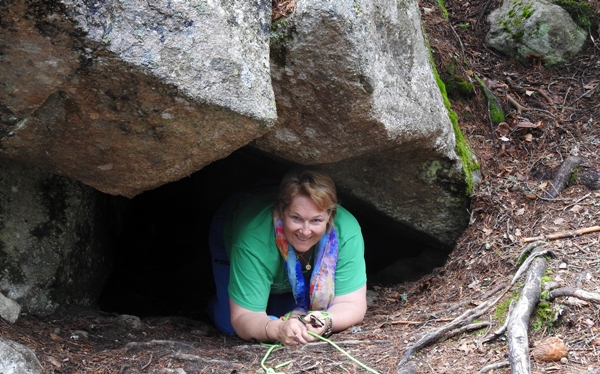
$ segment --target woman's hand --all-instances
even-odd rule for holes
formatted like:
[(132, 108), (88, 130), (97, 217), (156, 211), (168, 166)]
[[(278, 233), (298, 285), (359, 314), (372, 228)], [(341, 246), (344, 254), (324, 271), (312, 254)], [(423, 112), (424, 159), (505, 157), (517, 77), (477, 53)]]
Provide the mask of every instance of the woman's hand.
[(308, 332), (307, 326), (298, 319), (302, 317), (291, 317), (281, 323), (276, 326), (278, 326), (277, 333), (277, 340), (281, 341), (285, 345), (289, 346), (293, 346), (301, 344), (306, 344), (314, 339)]

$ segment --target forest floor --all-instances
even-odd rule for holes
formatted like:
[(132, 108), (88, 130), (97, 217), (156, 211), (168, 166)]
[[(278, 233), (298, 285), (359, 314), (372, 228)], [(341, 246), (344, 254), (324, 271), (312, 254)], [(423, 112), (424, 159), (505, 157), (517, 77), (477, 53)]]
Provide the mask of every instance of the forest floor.
[[(511, 373), (510, 367), (502, 364), (508, 359), (509, 351), (506, 335), (493, 333), (502, 326), (512, 300), (516, 300), (525, 282), (524, 276), (510, 283), (520, 266), (519, 255), (531, 248), (527, 238), (577, 230), (600, 225), (600, 190), (589, 190), (574, 177), (555, 199), (546, 197), (556, 170), (572, 155), (584, 159), (579, 169), (600, 170), (598, 151), (600, 140), (600, 46), (591, 37), (584, 50), (569, 64), (555, 68), (545, 68), (536, 64), (521, 64), (486, 48), (483, 39), (487, 30), (486, 17), (499, 1), (475, 2), (453, 0), (444, 2), (450, 18), (445, 18), (436, 2), (422, 2), (422, 20), (441, 76), (448, 80), (448, 70), (468, 81), (476, 74), (485, 79), (500, 99), (507, 114), (506, 123), (495, 128), (493, 138), (483, 90), (475, 83), (474, 94), (459, 99), (451, 92), (451, 103), (459, 118), (460, 126), (481, 166), (482, 179), (472, 194), (470, 225), (459, 240), (446, 265), (415, 281), (374, 288), (376, 298), (370, 306), (363, 324), (333, 336), (332, 340), (358, 361), (380, 373)], [(2, 336), (26, 345), (34, 351), (46, 373), (263, 373), (261, 362), (270, 347), (220, 335), (205, 323), (178, 317), (169, 317), (140, 320), (85, 310), (71, 311), (44, 318), (23, 316), (13, 326), (0, 321)], [(568, 350), (568, 358), (549, 362), (531, 359), (531, 373), (595, 373), (600, 367), (600, 311), (597, 304), (572, 297), (558, 297), (541, 302), (532, 314), (528, 334), (528, 345), (531, 350), (548, 337), (560, 338)], [(570, 237), (544, 240), (543, 248), (549, 250), (543, 282), (600, 293), (600, 231)], [(323, 342), (297, 348), (280, 347), (273, 350), (264, 364), (270, 368), (290, 360), (288, 364), (271, 372), (299, 373), (312, 372), (360, 373), (366, 370), (330, 345)], [(484, 311), (475, 318), (473, 330), (457, 333), (455, 329), (446, 329), (454, 319), (480, 307)], [(401, 371), (397, 367), (407, 350), (423, 336), (440, 335), (415, 353)], [(515, 105), (508, 102), (507, 94), (525, 109), (519, 113)]]

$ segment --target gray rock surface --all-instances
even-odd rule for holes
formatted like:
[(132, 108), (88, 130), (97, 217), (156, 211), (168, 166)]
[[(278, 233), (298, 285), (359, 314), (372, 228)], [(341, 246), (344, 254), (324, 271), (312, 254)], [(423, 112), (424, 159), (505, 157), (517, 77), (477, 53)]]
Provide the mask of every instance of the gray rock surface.
[(39, 361), (32, 350), (25, 346), (10, 340), (0, 337), (0, 373), (7, 374), (32, 374), (43, 373), (43, 369)]
[(34, 167), (20, 164), (0, 158), (0, 291), (7, 297), (17, 302), (29, 313), (43, 315), (53, 313), (58, 305), (71, 303), (92, 305), (98, 296), (103, 279), (106, 275), (109, 263), (105, 255), (109, 243), (100, 241), (106, 221), (98, 212), (98, 193), (89, 187), (67, 178), (54, 175)]
[(21, 307), (18, 303), (11, 299), (6, 297), (0, 292), (0, 317), (9, 323), (14, 324), (17, 320), (21, 311)]
[(271, 3), (265, 0), (220, 2), (201, 0), (196, 2), (138, 1), (117, 2), (99, 1), (93, 3), (81, 1), (52, 2), (16, 0), (0, 3), (0, 48), (2, 52), (0, 65), (0, 156), (36, 165), (51, 172), (81, 181), (103, 192), (132, 197), (142, 192), (182, 178), (227, 155), (263, 134), (276, 118), (275, 104), (270, 81), (268, 41)]
[(398, 2), (394, 0), (373, 1), (320, 1), (311, 0), (299, 2), (293, 17), (276, 23), (271, 45), (272, 55), (271, 69), (279, 116), (274, 129), (254, 143), (262, 150), (302, 164), (330, 163), (359, 156), (401, 147), (407, 151), (426, 148), (439, 157), (455, 159), (453, 130), (430, 64), (430, 56), (421, 28), (419, 8), (416, 1)]
[(500, 8), (493, 11), (489, 17), (490, 29), (486, 37), (486, 43), (491, 47), (509, 56), (514, 57), (524, 62), (530, 62), (526, 56), (530, 54), (542, 56), (545, 64), (549, 66), (566, 62), (582, 48), (587, 36), (586, 32), (577, 25), (566, 11), (559, 6), (543, 0), (505, 0)]
[(377, 1), (300, 1), (293, 16), (276, 24), (271, 46), (273, 87), (275, 91), (279, 118), (271, 131), (253, 143), (262, 150), (302, 164), (323, 164), (344, 190), (398, 221), (434, 237), (446, 245), (453, 243), (466, 225), (466, 191), (461, 161), (455, 153), (455, 135), (430, 64), (430, 54), (421, 29), (418, 2)]

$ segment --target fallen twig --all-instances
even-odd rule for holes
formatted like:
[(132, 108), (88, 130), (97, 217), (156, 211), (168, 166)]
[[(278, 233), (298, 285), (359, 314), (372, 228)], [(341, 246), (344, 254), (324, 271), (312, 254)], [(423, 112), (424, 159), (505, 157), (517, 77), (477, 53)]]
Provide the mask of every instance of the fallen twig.
[(452, 337), (463, 333), (469, 331), (478, 330), (490, 326), (490, 322), (479, 322), (475, 323), (472, 323), (461, 327), (451, 331), (444, 336), (447, 338)]
[(509, 103), (514, 106), (519, 114), (523, 111), (526, 111), (527, 109), (516, 101), (515, 99), (510, 96), (510, 94), (507, 94), (506, 96)]
[(508, 286), (502, 294), (492, 301), (487, 301), (482, 303), (473, 309), (469, 309), (449, 323), (426, 334), (405, 352), (403, 357), (396, 367), (398, 372), (416, 352), (438, 340), (449, 332), (467, 324), (471, 324), (473, 320), (479, 317), (502, 298), (505, 293), (509, 290)]
[[(543, 249), (538, 250), (538, 246), (540, 248), (545, 244), (541, 243), (531, 243), (526, 249), (523, 253), (526, 253), (533, 248), (533, 250), (517, 271), (514, 276), (511, 282), (511, 285), (514, 285), (517, 281), (527, 269), (535, 258), (538, 257), (547, 255), (552, 253), (550, 251)], [(521, 258), (522, 256), (518, 257)]]
[(600, 226), (594, 226), (585, 228), (580, 229), (546, 235), (542, 235), (535, 237), (528, 237), (523, 239), (523, 242), (526, 243), (537, 241), (551, 240), (574, 237), (581, 235), (600, 231)]
[(580, 289), (566, 287), (564, 288), (560, 288), (552, 290), (548, 294), (548, 300), (552, 300), (558, 297), (562, 297), (566, 296), (571, 297), (575, 297), (582, 300), (587, 301), (598, 304), (600, 304), (600, 294), (590, 292)]
[(505, 334), (508, 326), (509, 321), (509, 317), (514, 307), (514, 300), (511, 300), (505, 320), (503, 325), (492, 333), (492, 335), (484, 339), (483, 339), (482, 343), (487, 343), (492, 341), (496, 339)]
[(486, 374), (493, 370), (502, 368), (510, 365), (509, 361), (504, 360), (506, 361), (500, 361), (486, 366), (480, 369), (476, 374)]
[(551, 188), (547, 191), (546, 198), (554, 198), (559, 195), (566, 186), (568, 181), (570, 180), (574, 169), (581, 164), (585, 160), (581, 157), (571, 156), (566, 158), (558, 170), (554, 178), (550, 183)]
[(524, 287), (513, 311), (510, 316), (510, 320), (507, 330), (507, 337), (509, 349), (509, 360), (512, 372), (523, 374), (530, 373), (529, 347), (528, 344), (528, 331), (529, 321), (532, 311), (539, 301), (541, 279), (546, 268), (546, 260), (541, 257), (537, 257), (532, 262), (526, 278)]

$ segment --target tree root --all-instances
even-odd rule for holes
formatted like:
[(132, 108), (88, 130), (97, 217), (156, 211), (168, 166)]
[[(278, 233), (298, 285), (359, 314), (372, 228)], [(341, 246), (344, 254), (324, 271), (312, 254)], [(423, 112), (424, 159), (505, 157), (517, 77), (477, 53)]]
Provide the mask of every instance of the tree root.
[[(514, 373), (530, 373), (528, 342), (527, 332), (530, 315), (539, 301), (541, 279), (546, 268), (546, 261), (544, 256), (552, 254), (548, 250), (537, 248), (545, 244), (541, 242), (536, 242), (528, 245), (520, 255), (524, 256), (530, 253), (517, 271), (511, 282), (500, 295), (491, 300), (484, 301), (474, 308), (468, 310), (444, 326), (432, 330), (423, 335), (416, 343), (406, 350), (396, 369), (396, 374), (403, 373), (409, 364), (409, 360), (421, 349), (441, 339), (457, 335), (464, 332), (489, 326), (489, 323), (473, 323), (473, 321), (487, 311), (500, 300), (513, 286), (520, 277), (527, 271), (527, 277), (520, 297), (515, 307), (510, 309), (504, 326), (495, 332), (491, 338), (486, 338), (485, 342), (493, 340), (506, 332), (509, 348), (509, 362)], [(480, 372), (485, 369), (491, 370), (496, 367), (485, 366)], [(509, 365), (502, 363), (502, 367)]]
[(528, 331), (529, 321), (531, 315), (540, 298), (540, 290), (541, 280), (546, 268), (546, 262), (545, 258), (537, 257), (531, 263), (523, 289), (514, 309), (509, 317), (509, 321), (506, 335), (507, 335), (509, 350), (509, 360), (512, 372), (525, 374), (531, 372), (529, 356)]
[(548, 296), (548, 300), (553, 300), (558, 297), (574, 297), (579, 299), (597, 304), (600, 304), (600, 294), (590, 292), (580, 289), (566, 287), (562, 288), (555, 289), (549, 292)]
[(571, 178), (571, 176), (576, 168), (585, 160), (581, 157), (569, 156), (571, 157), (566, 158), (560, 167), (556, 174), (554, 178), (550, 183), (551, 186), (547, 193), (546, 197), (552, 199), (556, 198), (564, 189)]

